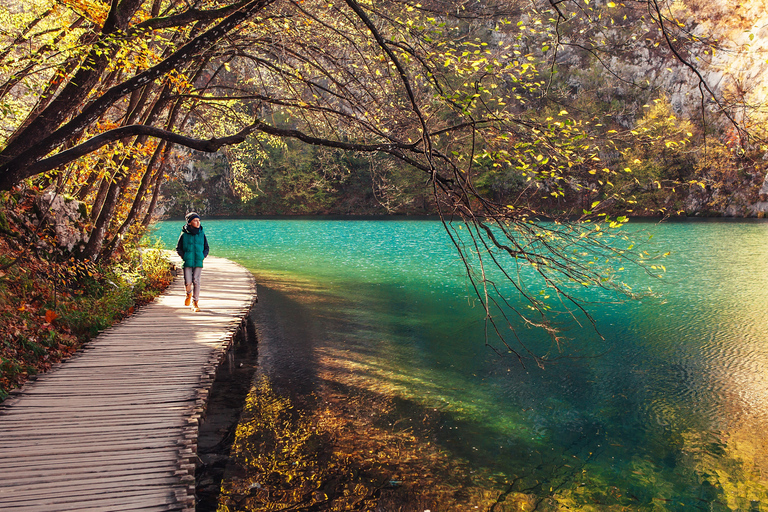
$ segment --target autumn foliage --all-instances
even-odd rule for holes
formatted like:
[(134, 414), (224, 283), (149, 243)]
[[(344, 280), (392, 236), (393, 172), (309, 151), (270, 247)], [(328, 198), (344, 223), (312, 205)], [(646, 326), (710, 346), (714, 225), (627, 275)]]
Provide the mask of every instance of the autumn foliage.
[(26, 220), (34, 217), (30, 213), (34, 208), (36, 194), (11, 196), (6, 194), (0, 204), (0, 301), (0, 400), (4, 399), (10, 390), (20, 385), (30, 377), (50, 369), (52, 365), (71, 356), (88, 340), (102, 330), (132, 314), (136, 308), (148, 302), (170, 283), (172, 276), (167, 262), (157, 250), (142, 251), (134, 247), (123, 252), (110, 266), (58, 256), (53, 251), (40, 249), (46, 241), (54, 238), (44, 228), (39, 229)]

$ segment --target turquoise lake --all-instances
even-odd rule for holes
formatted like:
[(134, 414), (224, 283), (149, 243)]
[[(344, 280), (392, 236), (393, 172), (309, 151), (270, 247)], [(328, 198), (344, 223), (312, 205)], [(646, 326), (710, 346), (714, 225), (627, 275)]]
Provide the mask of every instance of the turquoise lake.
[[(516, 334), (533, 352), (549, 354), (543, 368), (505, 353), (492, 338), (486, 346), (484, 314), (463, 266), (441, 223), (434, 220), (329, 220), (321, 219), (202, 220), (213, 255), (232, 259), (254, 272), (259, 286), (259, 374), (293, 395), (316, 394), (322, 402), (331, 382), (336, 403), (364, 396), (386, 395), (401, 404), (395, 425), (412, 424), (408, 431), (465, 471), (473, 491), (449, 500), (467, 510), (691, 510), (768, 510), (768, 223), (709, 221), (629, 224), (629, 230), (642, 230), (649, 251), (668, 252), (662, 279), (652, 279), (637, 269), (627, 269), (624, 278), (641, 290), (651, 286), (655, 295), (631, 301), (586, 289), (580, 293), (597, 326), (558, 315), (564, 338), (559, 350), (540, 330), (520, 326)], [(159, 239), (173, 249), (183, 221), (160, 222), (151, 236)], [(524, 307), (519, 298), (510, 295), (511, 304)], [(200, 301), (205, 304), (205, 270)]]

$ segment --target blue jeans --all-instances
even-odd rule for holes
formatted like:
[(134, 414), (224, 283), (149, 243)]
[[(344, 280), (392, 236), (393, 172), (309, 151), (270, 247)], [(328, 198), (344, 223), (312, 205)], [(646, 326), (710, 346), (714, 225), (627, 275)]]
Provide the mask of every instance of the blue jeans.
[(186, 291), (189, 292), (189, 286), (192, 285), (193, 287), (193, 299), (196, 303), (199, 299), (200, 285), (202, 267), (183, 267), (184, 279)]

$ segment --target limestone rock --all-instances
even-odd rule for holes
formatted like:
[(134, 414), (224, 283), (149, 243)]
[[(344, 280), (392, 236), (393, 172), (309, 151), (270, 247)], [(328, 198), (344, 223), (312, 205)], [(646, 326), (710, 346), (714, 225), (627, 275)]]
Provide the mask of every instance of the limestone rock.
[(89, 235), (85, 227), (88, 221), (87, 209), (85, 204), (75, 199), (57, 194), (52, 191), (46, 191), (37, 198), (38, 220), (39, 224), (48, 227), (54, 234), (59, 248), (68, 252), (81, 248), (87, 243)]

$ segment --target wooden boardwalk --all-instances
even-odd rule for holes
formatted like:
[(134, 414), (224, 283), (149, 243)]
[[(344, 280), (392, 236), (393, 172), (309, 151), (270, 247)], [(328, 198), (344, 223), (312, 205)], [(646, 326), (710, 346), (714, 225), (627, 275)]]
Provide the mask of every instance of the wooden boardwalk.
[(99, 335), (68, 361), (23, 387), (0, 405), (0, 511), (93, 511), (194, 510), (194, 480), (198, 423), (204, 412), (207, 395), (218, 365), (223, 359), (236, 331), (257, 298), (252, 273), (227, 259), (208, 257), (202, 275), (201, 312), (195, 313), (183, 306), (184, 295), (183, 278), (177, 276), (166, 293), (128, 319)]

